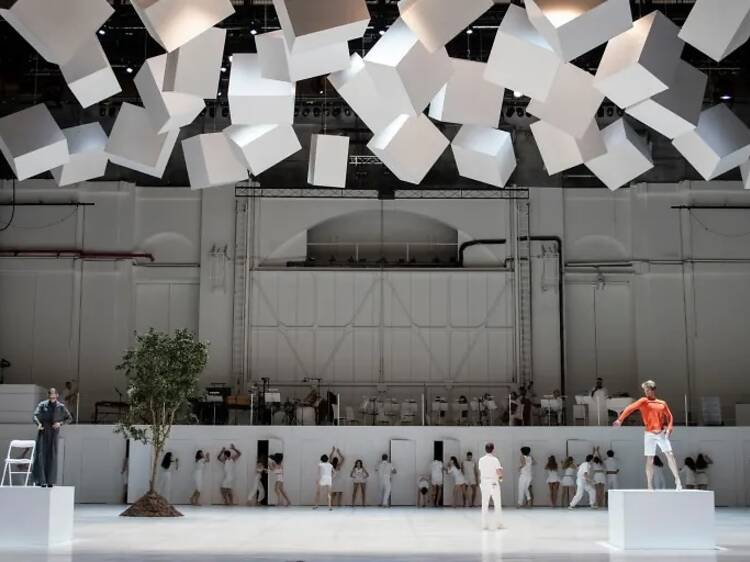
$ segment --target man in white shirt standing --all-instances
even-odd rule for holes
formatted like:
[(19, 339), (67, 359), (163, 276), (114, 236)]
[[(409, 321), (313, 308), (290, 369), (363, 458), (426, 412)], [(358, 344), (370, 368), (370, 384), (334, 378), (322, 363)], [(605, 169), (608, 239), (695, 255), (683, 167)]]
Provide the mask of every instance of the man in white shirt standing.
[(583, 497), (585, 492), (588, 496), (590, 507), (597, 509), (596, 500), (596, 491), (593, 484), (592, 477), (593, 472), (591, 463), (593, 459), (593, 455), (589, 454), (583, 463), (578, 467), (576, 487), (576, 493), (568, 508), (573, 510)]
[(380, 489), (382, 500), (381, 507), (390, 507), (391, 483), (392, 475), (396, 473), (396, 469), (391, 463), (387, 454), (383, 454), (382, 459), (376, 468), (379, 478)]
[(494, 505), (495, 529), (502, 527), (501, 522), (502, 507), (500, 483), (503, 476), (503, 469), (499, 460), (494, 454), (494, 443), (487, 443), (485, 447), (486, 455), (480, 458), (478, 465), (480, 476), (481, 506), (481, 520), (483, 529), (488, 529), (487, 520), (490, 498)]

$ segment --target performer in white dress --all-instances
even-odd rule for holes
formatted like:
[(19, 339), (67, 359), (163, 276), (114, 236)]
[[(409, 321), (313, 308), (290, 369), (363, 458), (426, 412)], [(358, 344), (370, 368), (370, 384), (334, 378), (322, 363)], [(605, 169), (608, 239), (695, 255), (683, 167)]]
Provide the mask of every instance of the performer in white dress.
[(548, 459), (545, 469), (547, 475), (546, 482), (548, 485), (550, 497), (550, 503), (552, 507), (557, 507), (558, 503), (559, 490), (561, 481), (560, 477), (558, 464), (555, 456), (551, 455)]
[(263, 482), (263, 475), (268, 472), (267, 463), (266, 458), (262, 457), (257, 460), (254, 473), (252, 477), (247, 503), (249, 506), (260, 505), (266, 497), (266, 491)]
[(274, 478), (274, 490), (277, 501), (280, 505), (289, 507), (291, 503), (285, 491), (284, 478), (284, 470), (283, 463), (284, 455), (281, 453), (274, 453), (269, 460), (269, 468)]
[(203, 488), (204, 471), (205, 467), (210, 461), (209, 454), (204, 452), (203, 450), (198, 450), (195, 455), (195, 458), (192, 477), (194, 485), (194, 491), (190, 499), (191, 505), (200, 505), (200, 498)]
[(235, 473), (236, 463), (242, 454), (232, 443), (229, 449), (222, 447), (218, 457), (219, 462), (223, 464), (223, 477), (220, 489), (225, 506), (234, 505), (233, 488)]
[(525, 446), (521, 448), (521, 454), (519, 468), (518, 495), (518, 507), (533, 507), (533, 497), (530, 490), (533, 477), (533, 467), (534, 461), (530, 454), (530, 448)]
[(592, 461), (592, 470), (593, 476), (592, 478), (596, 493), (596, 502), (597, 506), (605, 506), (606, 486), (606, 470), (598, 453), (598, 447), (595, 448), (596, 453)]
[(418, 492), (417, 497), (417, 507), (423, 508), (428, 506), (430, 501), (430, 476), (425, 474), (418, 476), (417, 483), (417, 488)]
[(432, 490), (432, 503), (433, 507), (438, 507), (442, 505), (444, 477), (444, 465), (441, 459), (436, 455), (430, 466)]
[(381, 462), (377, 466), (376, 471), (378, 474), (380, 488), (381, 506), (384, 507), (390, 507), (391, 485), (392, 476), (397, 472), (395, 467), (391, 463), (387, 454), (383, 454)]
[(472, 452), (466, 452), (466, 458), (462, 464), (462, 470), (467, 483), (467, 500), (469, 507), (474, 507), (476, 502), (476, 498), (478, 486), (478, 469), (476, 463), (473, 459)]
[(171, 503), (171, 483), (173, 470), (178, 470), (179, 460), (173, 456), (172, 452), (167, 452), (164, 456), (160, 464), (159, 475), (159, 492), (167, 501)]
[(574, 509), (583, 497), (585, 492), (588, 496), (590, 507), (595, 509), (598, 507), (596, 503), (596, 491), (593, 485), (592, 474), (592, 467), (593, 455), (589, 454), (586, 458), (585, 462), (581, 463), (578, 468), (576, 486), (576, 493), (568, 508)]
[(577, 467), (572, 456), (568, 456), (563, 464), (563, 476), (561, 482), (562, 492), (562, 504), (569, 504), (575, 494)]
[(466, 497), (466, 479), (460, 468), (458, 460), (455, 456), (452, 456), (450, 460), (450, 465), (447, 473), (453, 478), (454, 485), (453, 496), (453, 507), (465, 507)]
[(322, 455), (318, 464), (318, 478), (316, 488), (315, 500), (313, 509), (318, 509), (321, 492), (326, 495), (329, 510), (332, 510), (331, 495), (331, 490), (334, 466), (329, 461), (329, 455)]
[(487, 515), (488, 516), (490, 499), (494, 507), (494, 529), (502, 528), (501, 520), (502, 514), (501, 491), (500, 485), (503, 475), (503, 469), (501, 463), (494, 454), (494, 443), (486, 443), (485, 448), (486, 453), (478, 462), (478, 468), (480, 475), (481, 506), (481, 525), (484, 530), (488, 529)]
[(357, 493), (359, 490), (361, 497), (361, 504), (364, 508), (366, 504), (366, 492), (367, 482), (369, 478), (369, 473), (365, 468), (362, 459), (357, 459), (351, 472), (350, 476), (353, 482), (352, 500), (351, 504), (354, 508), (356, 501)]

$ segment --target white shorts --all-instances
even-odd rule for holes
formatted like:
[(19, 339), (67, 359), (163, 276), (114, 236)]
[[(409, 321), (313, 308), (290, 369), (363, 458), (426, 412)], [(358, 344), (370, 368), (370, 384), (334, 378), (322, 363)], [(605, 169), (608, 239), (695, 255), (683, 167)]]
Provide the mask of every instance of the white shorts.
[(332, 484), (332, 479), (330, 478), (326, 478), (324, 477), (319, 480), (318, 484), (322, 487), (326, 486), (331, 488)]
[(644, 452), (645, 456), (656, 456), (656, 450), (657, 444), (662, 453), (672, 452), (672, 447), (666, 432), (666, 430), (658, 433), (646, 432), (644, 434)]

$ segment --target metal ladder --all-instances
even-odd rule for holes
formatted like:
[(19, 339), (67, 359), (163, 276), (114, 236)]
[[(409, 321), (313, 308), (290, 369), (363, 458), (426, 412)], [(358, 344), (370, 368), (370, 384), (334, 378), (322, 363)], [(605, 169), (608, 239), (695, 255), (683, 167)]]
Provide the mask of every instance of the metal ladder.
[(519, 199), (514, 201), (515, 250), (516, 248), (515, 271), (517, 296), (516, 300), (517, 338), (517, 380), (519, 384), (527, 384), (533, 380), (532, 327), (532, 290), (531, 267), (531, 248), (529, 218), (529, 201)]
[(232, 360), (232, 383), (236, 386), (235, 391), (240, 393), (245, 391), (249, 374), (249, 344), (247, 331), (249, 308), (248, 284), (250, 273), (249, 268), (250, 255), (249, 248), (251, 232), (249, 227), (250, 219), (250, 211), (253, 206), (254, 198), (235, 198), (235, 219), (234, 268), (233, 321)]

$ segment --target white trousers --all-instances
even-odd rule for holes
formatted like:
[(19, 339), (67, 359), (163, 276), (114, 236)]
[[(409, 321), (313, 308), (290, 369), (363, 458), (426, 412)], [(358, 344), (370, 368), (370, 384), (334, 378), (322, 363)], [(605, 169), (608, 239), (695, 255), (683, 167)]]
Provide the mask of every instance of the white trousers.
[(489, 504), (491, 498), (494, 505), (494, 528), (501, 526), (502, 509), (501, 498), (501, 490), (499, 482), (494, 481), (480, 482), (481, 500), (481, 520), (482, 528), (488, 528), (487, 517), (489, 510)]
[(382, 501), (381, 505), (385, 507), (389, 506), (389, 500), (391, 493), (391, 479), (386, 479), (388, 480), (381, 481), (380, 485), (382, 494)]
[(614, 490), (618, 489), (618, 475), (616, 474), (608, 474), (607, 477), (607, 488), (610, 489)]
[(596, 490), (588, 481), (581, 479), (577, 479), (576, 488), (576, 493), (570, 504), (570, 507), (575, 507), (580, 502), (585, 492), (588, 496), (590, 506), (596, 506)]
[(518, 505), (522, 505), (525, 500), (531, 501), (532, 497), (529, 489), (531, 485), (532, 479), (530, 475), (523, 475), (523, 474), (519, 476), (518, 485)]

